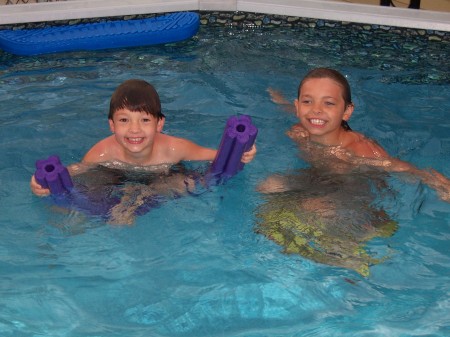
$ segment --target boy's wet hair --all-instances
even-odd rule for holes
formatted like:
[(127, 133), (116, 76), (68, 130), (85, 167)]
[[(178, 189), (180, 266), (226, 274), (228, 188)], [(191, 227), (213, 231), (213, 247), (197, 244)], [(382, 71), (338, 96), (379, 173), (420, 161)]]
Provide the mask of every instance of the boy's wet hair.
[(127, 109), (131, 111), (144, 112), (153, 116), (159, 120), (165, 117), (161, 110), (161, 105), (159, 95), (153, 86), (144, 80), (136, 79), (130, 79), (119, 85), (112, 95), (110, 102), (110, 106), (108, 118), (112, 120), (115, 112), (121, 109)]
[[(329, 68), (315, 68), (307, 73), (300, 83), (298, 89), (298, 97), (300, 94), (301, 88), (304, 83), (309, 79), (316, 78), (316, 79), (323, 78), (328, 78), (336, 82), (342, 87), (343, 91), (343, 98), (346, 106), (353, 104), (351, 97), (351, 91), (350, 86), (347, 80), (344, 75), (337, 71), (333, 69)], [(352, 130), (347, 122), (343, 120), (340, 125), (347, 131)]]

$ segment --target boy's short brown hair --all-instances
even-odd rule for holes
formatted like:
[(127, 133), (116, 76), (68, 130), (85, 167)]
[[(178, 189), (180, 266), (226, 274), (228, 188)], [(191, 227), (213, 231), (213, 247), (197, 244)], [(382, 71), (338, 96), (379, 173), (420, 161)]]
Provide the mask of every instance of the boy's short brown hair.
[(329, 68), (315, 68), (307, 73), (300, 83), (298, 90), (298, 95), (300, 95), (301, 88), (304, 82), (305, 82), (309, 79), (314, 78), (328, 78), (336, 82), (342, 87), (343, 91), (343, 98), (346, 105), (352, 104), (351, 91), (350, 86), (345, 76), (336, 70)]
[(112, 95), (110, 102), (110, 106), (109, 110), (108, 119), (113, 119), (114, 113), (118, 110), (126, 108), (131, 111), (144, 112), (153, 116), (160, 120), (165, 117), (161, 110), (161, 105), (159, 95), (153, 86), (149, 83), (143, 80), (137, 79), (130, 79), (119, 85)]

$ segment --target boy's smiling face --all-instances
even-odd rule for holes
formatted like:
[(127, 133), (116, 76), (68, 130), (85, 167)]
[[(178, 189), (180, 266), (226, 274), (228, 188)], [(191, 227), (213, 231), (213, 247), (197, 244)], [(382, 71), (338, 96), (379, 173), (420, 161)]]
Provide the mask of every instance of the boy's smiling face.
[(353, 105), (346, 105), (343, 95), (343, 89), (338, 83), (331, 79), (327, 78), (310, 78), (304, 82), (301, 88), (299, 98), (295, 100), (296, 113), (302, 125), (310, 134), (312, 140), (321, 143), (329, 145), (336, 145), (335, 143), (339, 134), (342, 120), (348, 120), (353, 112)]
[(113, 120), (109, 119), (110, 130), (114, 133), (116, 140), (126, 153), (134, 155), (150, 155), (153, 149), (154, 139), (156, 134), (162, 131), (164, 123), (164, 119), (159, 119), (145, 112), (133, 111), (124, 108), (118, 110), (114, 113)]

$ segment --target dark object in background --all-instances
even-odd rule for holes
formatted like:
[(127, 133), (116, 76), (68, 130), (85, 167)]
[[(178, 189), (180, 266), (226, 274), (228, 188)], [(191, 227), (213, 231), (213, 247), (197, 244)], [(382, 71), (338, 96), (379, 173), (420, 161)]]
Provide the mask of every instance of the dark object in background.
[[(420, 9), (420, 0), (410, 0), (410, 4), (409, 4), (408, 8), (416, 9)], [(395, 4), (391, 1), (393, 0), (380, 0), (380, 5), (383, 6), (391, 6), (391, 5), (395, 7)]]

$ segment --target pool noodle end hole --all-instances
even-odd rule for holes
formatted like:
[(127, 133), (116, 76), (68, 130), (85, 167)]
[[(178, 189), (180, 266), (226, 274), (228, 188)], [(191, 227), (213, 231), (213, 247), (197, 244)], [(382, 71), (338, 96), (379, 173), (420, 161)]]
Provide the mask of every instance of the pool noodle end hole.
[(236, 127), (236, 131), (240, 133), (241, 133), (245, 132), (246, 128), (247, 127), (243, 124), (238, 124)]
[(55, 170), (55, 166), (53, 164), (49, 164), (45, 166), (44, 169), (47, 173), (50, 173), (54, 171)]

